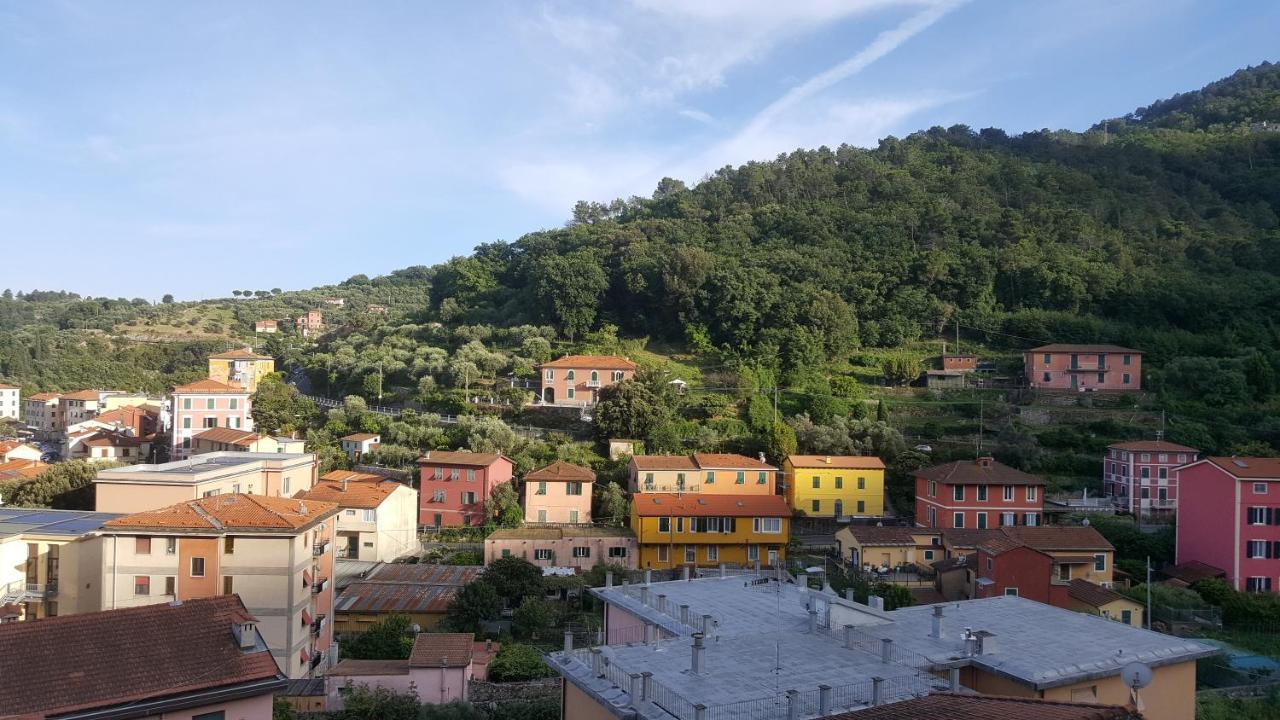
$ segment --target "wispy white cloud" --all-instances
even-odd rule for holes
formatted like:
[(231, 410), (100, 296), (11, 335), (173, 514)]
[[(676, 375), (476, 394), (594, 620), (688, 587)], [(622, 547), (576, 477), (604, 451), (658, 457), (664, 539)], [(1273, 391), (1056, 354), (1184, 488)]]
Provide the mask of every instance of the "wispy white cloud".
[(685, 108), (678, 111), (678, 115), (706, 125), (712, 125), (716, 122), (714, 117), (708, 113), (704, 111), (692, 108)]

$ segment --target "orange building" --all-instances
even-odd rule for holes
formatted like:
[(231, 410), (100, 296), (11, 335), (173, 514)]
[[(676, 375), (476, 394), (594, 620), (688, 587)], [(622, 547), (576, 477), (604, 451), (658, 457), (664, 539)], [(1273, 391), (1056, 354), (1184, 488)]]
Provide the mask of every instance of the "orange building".
[(595, 355), (569, 355), (537, 366), (541, 379), (538, 401), (547, 404), (578, 406), (589, 406), (597, 403), (599, 390), (633, 377), (637, 368), (635, 363), (624, 357)]

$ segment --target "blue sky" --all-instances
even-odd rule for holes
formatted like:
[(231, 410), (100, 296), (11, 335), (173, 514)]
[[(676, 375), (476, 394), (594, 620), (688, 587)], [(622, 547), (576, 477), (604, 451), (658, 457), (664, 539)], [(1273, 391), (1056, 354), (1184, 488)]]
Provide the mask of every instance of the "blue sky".
[(663, 175), (694, 182), (711, 170), (804, 147), (873, 144), (882, 136), (955, 123), (1010, 130), (1081, 128), (1276, 56), (1280, 3), (1162, 0), (847, 0), (634, 0), (630, 2), (230, 2), (208, 3), (0, 0), (0, 288), (73, 290), (84, 294), (156, 298), (168, 291), (183, 299), (229, 295), (231, 289), (302, 288), (465, 255), (474, 245), (563, 224), (574, 201), (649, 194)]

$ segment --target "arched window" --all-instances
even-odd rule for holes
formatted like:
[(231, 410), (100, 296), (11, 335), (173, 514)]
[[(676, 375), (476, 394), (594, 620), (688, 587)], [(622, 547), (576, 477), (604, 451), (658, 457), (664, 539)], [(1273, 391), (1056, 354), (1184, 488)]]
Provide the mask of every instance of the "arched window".
[(575, 378), (575, 374), (573, 370), (567, 370), (565, 378), (568, 381), (573, 381)]

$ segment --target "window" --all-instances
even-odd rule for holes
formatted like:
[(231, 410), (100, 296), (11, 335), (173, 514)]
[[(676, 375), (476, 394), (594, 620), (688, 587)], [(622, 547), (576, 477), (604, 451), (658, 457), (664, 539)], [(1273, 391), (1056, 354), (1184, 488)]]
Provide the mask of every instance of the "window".
[(843, 512), (843, 501), (838, 499), (834, 501), (834, 508), (833, 515), (837, 517), (842, 517), (844, 513)]
[(745, 483), (745, 471), (737, 471), (735, 483), (740, 485)]
[(227, 595), (234, 594), (233, 583), (233, 577), (229, 575), (223, 577), (223, 585), (222, 594)]
[(566, 371), (565, 378), (566, 381), (571, 381), (575, 380), (575, 371), (571, 369)]
[(476, 492), (466, 492), (462, 494), (462, 498), (463, 504), (471, 505), (476, 503)]
[(1150, 478), (1150, 467), (1144, 466), (1140, 468), (1140, 477), (1145, 480)]
[(1140, 461), (1144, 463), (1150, 462), (1150, 453), (1144, 453), (1146, 452), (1140, 454)]
[(607, 553), (609, 558), (623, 558), (627, 557), (627, 547), (608, 547)]
[(203, 418), (202, 426), (205, 428), (216, 428), (217, 426), (216, 422), (217, 418), (213, 416), (207, 416)]
[(190, 563), (190, 574), (194, 577), (204, 577), (205, 573), (205, 559), (202, 557), (192, 557)]
[(811, 510), (815, 513), (820, 512), (820, 507), (821, 505), (820, 500), (815, 499), (811, 501)]
[(644, 481), (646, 490), (652, 490), (654, 487), (654, 473), (646, 473)]
[(285, 476), (282, 480), (282, 491), (285, 496), (290, 495), (290, 489), (291, 479), (289, 476)]
[(534, 560), (546, 560), (548, 561), (552, 559), (552, 552), (550, 548), (536, 548), (534, 551)]
[(579, 510), (569, 510), (569, 524), (577, 524), (579, 516)]
[(590, 558), (590, 546), (573, 546), (572, 555), (575, 558)]
[(177, 538), (171, 538), (166, 538), (166, 555), (173, 555), (177, 553)]
[(1025, 525), (1030, 527), (1039, 526), (1039, 513), (1033, 512), (1026, 512), (1024, 516)]
[(432, 501), (435, 502), (446, 502), (446, 493), (443, 489), (434, 491)]
[(583, 493), (583, 484), (579, 482), (571, 482), (567, 484), (566, 494), (570, 496), (581, 496)]
[(176, 595), (176, 578), (171, 576), (165, 578), (165, 595), (170, 596)]
[(843, 489), (843, 478), (838, 476), (834, 480), (835, 489)]
[(866, 489), (866, 477), (859, 477), (857, 481), (857, 489), (862, 490)]
[(623, 379), (624, 375), (623, 371), (613, 371), (612, 378), (614, 382), (619, 382)]
[(978, 512), (980, 513), (976, 513), (976, 527), (979, 529), (987, 529), (987, 513), (983, 512)]
[(1098, 553), (1094, 555), (1094, 570), (1097, 572), (1106, 572), (1106, 553)]
[(591, 373), (590, 381), (594, 383), (599, 381), (599, 375), (598, 371), (593, 370)]
[(989, 571), (993, 569), (993, 559), (990, 557), (986, 557), (986, 569)]
[(759, 546), (755, 544), (749, 544), (747, 547), (747, 558), (749, 562), (759, 561)]
[(235, 483), (232, 487), (232, 493), (237, 494), (241, 492), (241, 486), (239, 483)]
[(547, 369), (544, 374), (545, 380), (548, 381), (554, 381), (554, 371), (551, 369)]
[(861, 514), (865, 512), (865, 501), (859, 499), (856, 503), (856, 508), (857, 512)]
[(1010, 596), (1017, 597), (1019, 593), (1018, 588), (1014, 587), (1007, 587), (1004, 591), (1004, 596)]
[(547, 483), (544, 481), (539, 481), (536, 486), (535, 495), (547, 495)]
[(212, 490), (206, 491), (201, 495), (204, 497), (213, 497), (217, 496), (221, 494), (221, 489), (214, 489)]
[(707, 484), (714, 484), (715, 478), (714, 471), (706, 471), (705, 482)]
[(954, 485), (953, 488), (953, 499), (956, 501), (963, 501), (965, 498), (964, 485)]
[(662, 533), (670, 533), (671, 529), (671, 517), (660, 517), (658, 523), (658, 531)]
[(934, 550), (924, 550), (923, 555), (925, 560), (933, 560), (935, 552)]
[(225, 711), (216, 711), (192, 716), (191, 720), (226, 720)]
[(1264, 507), (1249, 507), (1247, 512), (1248, 514), (1248, 523), (1254, 525), (1261, 525), (1270, 524), (1268, 521), (1269, 509)]
[(1014, 490), (1013, 486), (1009, 485), (1002, 486), (1003, 490), (1003, 501), (1008, 502), (1012, 502), (1014, 498)]
[(1132, 355), (1128, 354), (1124, 354), (1122, 358), (1123, 364), (1127, 366), (1131, 364)]
[(1159, 479), (1164, 480), (1168, 479), (1168, 467), (1160, 467), (1158, 470), (1158, 475)]
[(719, 558), (719, 546), (715, 545), (707, 545), (705, 551), (707, 562), (717, 562)]
[(1184, 454), (1180, 454), (1177, 456), (1179, 460), (1177, 460), (1179, 464), (1182, 464), (1186, 462), (1186, 455)]
[(438, 480), (442, 480), (444, 476), (442, 467), (436, 467), (433, 471), (433, 479)]
[(676, 477), (677, 483), (677, 489), (683, 490), (686, 484), (686, 480), (685, 473), (679, 472)]
[(676, 533), (683, 533), (685, 529), (685, 518), (681, 517), (676, 517)]
[(503, 548), (501, 552), (501, 557), (506, 558), (512, 557), (511, 550)]
[(467, 469), (467, 482), (475, 482), (475, 473), (476, 473), (475, 469)]
[(192, 426), (191, 422), (192, 418), (188, 416), (183, 417), (183, 429), (190, 429)]
[(1035, 486), (1028, 486), (1026, 489), (1026, 500), (1033, 502), (1037, 500), (1038, 496), (1038, 488)]
[(135, 584), (135, 595), (142, 596), (150, 596), (150, 576), (135, 576), (134, 580)]
[(235, 540), (234, 536), (226, 536), (224, 539), (224, 554), (234, 554), (235, 550)]
[(1259, 540), (1251, 540), (1246, 542), (1246, 557), (1252, 559), (1260, 559), (1270, 556), (1270, 543)]
[(757, 533), (768, 534), (777, 534), (782, 532), (782, 522), (780, 518), (753, 518), (753, 531)]
[(669, 546), (665, 545), (660, 545), (658, 548), (658, 561), (664, 563), (669, 562), (670, 555), (669, 552)]
[(1016, 525), (1016, 513), (1010, 512), (1005, 512), (1000, 514), (1000, 525), (1006, 527)]
[(964, 515), (962, 512), (953, 513), (953, 528), (965, 528)]
[(1268, 487), (1266, 483), (1253, 483), (1253, 494), (1267, 494)]
[(812, 478), (812, 489), (820, 489), (821, 486), (819, 477), (816, 476)]
[(757, 483), (759, 485), (764, 485), (768, 483), (767, 476), (767, 472), (765, 471), (758, 472)]
[(211, 410), (215, 409), (215, 399), (209, 397), (206, 401), (206, 409)]
[(571, 387), (566, 390), (566, 395), (567, 399), (575, 399), (575, 389)]
[(144, 555), (149, 555), (151, 552), (151, 537), (147, 536), (140, 536), (135, 538), (135, 554)]
[(460, 470), (457, 468), (451, 468), (450, 471), (450, 481), (458, 481), (460, 477)]
[(183, 409), (188, 410), (192, 409), (192, 398), (183, 398)]
[(1043, 365), (1051, 365), (1051, 354), (1045, 353), (1043, 356)]
[(1131, 384), (1131, 377), (1129, 373), (1122, 373), (1122, 384)]
[(1058, 573), (1058, 578), (1063, 581), (1069, 581), (1071, 578), (1071, 566), (1065, 563), (1063, 564), (1057, 565)]
[(1270, 592), (1272, 588), (1272, 582), (1270, 577), (1248, 577), (1246, 583), (1246, 592)]
[(1046, 383), (1051, 382), (1051, 375), (1048, 371), (1044, 372), (1042, 377), (1042, 381)]
[(928, 491), (929, 497), (936, 497), (937, 493), (936, 481), (929, 481)]
[(988, 485), (978, 485), (977, 488), (977, 501), (987, 501), (988, 497)]
[(376, 509), (363, 509), (363, 522), (376, 522)]
[(537, 512), (537, 521), (540, 523), (545, 523), (547, 516), (547, 511), (544, 509), (539, 509)]
[(229, 409), (234, 410), (238, 410), (238, 399), (232, 397), (229, 401)]

